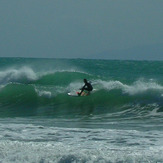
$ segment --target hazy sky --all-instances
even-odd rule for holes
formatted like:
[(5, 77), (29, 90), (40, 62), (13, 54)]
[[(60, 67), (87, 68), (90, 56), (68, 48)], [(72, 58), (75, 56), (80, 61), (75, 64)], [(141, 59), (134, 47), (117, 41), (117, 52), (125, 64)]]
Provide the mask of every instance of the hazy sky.
[(0, 57), (41, 57), (64, 58), (83, 58), (128, 59), (152, 59), (163, 60), (163, 0), (0, 0)]

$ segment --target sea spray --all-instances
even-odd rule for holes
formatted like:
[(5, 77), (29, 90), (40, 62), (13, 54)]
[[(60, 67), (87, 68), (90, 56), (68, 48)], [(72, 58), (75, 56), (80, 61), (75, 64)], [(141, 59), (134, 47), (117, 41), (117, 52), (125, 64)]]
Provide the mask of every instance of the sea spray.
[(116, 89), (120, 89), (125, 93), (127, 93), (131, 95), (140, 94), (145, 92), (149, 90), (153, 90), (161, 92), (163, 91), (163, 86), (162, 86), (155, 82), (150, 80), (149, 81), (145, 81), (141, 79), (139, 80), (138, 80), (129, 85), (127, 84), (125, 84), (119, 81), (104, 81), (100, 80), (95, 82), (97, 86), (98, 85), (99, 89), (105, 89), (109, 91), (112, 90)]
[(6, 84), (10, 82), (16, 82), (20, 83), (33, 81), (37, 79), (37, 77), (35, 73), (31, 68), (27, 67), (22, 67), (18, 69), (13, 68), (9, 68), (5, 70), (2, 71), (1, 69), (0, 74), (0, 84)]

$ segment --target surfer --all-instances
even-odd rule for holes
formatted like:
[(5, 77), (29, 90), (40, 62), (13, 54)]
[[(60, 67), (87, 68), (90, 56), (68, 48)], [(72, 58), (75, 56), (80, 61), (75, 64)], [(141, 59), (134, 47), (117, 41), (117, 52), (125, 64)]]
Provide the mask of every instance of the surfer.
[[(82, 80), (84, 81), (85, 85), (81, 88), (81, 92), (78, 93), (79, 96), (89, 95), (90, 93), (93, 89), (93, 88), (90, 82), (87, 81), (87, 79)], [(84, 92), (85, 90), (89, 92)]]

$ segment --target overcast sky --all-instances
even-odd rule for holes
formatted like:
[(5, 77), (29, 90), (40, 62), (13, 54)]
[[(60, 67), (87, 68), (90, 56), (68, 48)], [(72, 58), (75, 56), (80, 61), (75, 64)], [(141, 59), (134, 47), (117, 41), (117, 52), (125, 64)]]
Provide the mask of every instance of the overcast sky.
[(0, 57), (25, 57), (70, 58), (89, 58), (112, 59), (144, 59), (163, 60), (163, 0), (0, 0)]

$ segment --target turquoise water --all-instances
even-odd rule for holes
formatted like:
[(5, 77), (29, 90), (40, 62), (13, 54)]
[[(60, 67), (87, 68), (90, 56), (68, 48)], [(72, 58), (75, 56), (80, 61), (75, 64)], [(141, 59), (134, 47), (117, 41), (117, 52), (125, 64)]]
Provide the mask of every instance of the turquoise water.
[[(163, 162), (163, 99), (163, 61), (128, 61), (94, 60), (72, 59), (38, 59), (16, 58), (0, 58), (0, 129), (1, 133), (0, 138), (0, 161), (5, 162), (107, 162)], [(92, 84), (94, 88), (90, 96), (84, 97), (71, 97), (66, 94), (69, 92), (76, 92), (82, 87), (84, 78), (87, 78)]]

